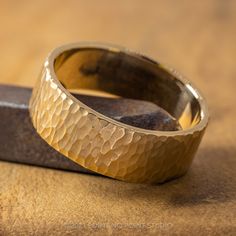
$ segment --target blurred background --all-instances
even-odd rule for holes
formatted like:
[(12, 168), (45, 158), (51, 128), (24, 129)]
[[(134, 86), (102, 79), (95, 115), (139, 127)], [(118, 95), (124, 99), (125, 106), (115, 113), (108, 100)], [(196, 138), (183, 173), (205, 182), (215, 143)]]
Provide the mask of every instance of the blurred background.
[[(236, 0), (204, 0), (196, 1), (180, 0), (176, 1), (172, 0), (161, 1), (157, 0), (121, 0), (117, 1), (101, 0), (97, 1), (87, 0), (70, 0), (66, 1), (46, 0), (35, 1), (23, 0), (19, 1), (15, 0), (0, 0), (0, 24), (1, 28), (0, 37), (1, 60), (0, 65), (0, 83), (6, 83), (32, 87), (36, 80), (42, 64), (48, 53), (54, 48), (62, 44), (80, 41), (90, 41), (107, 42), (124, 46), (132, 50), (139, 51), (171, 66), (178, 70), (198, 86), (205, 96), (210, 107), (211, 116), (215, 119), (224, 118), (220, 121), (227, 123), (230, 131), (236, 125), (232, 118), (235, 117), (233, 106), (235, 101), (236, 71), (235, 61), (236, 57)], [(218, 137), (220, 130), (232, 141), (232, 132), (226, 132), (225, 128), (217, 127)], [(224, 116), (223, 112), (227, 112), (227, 116)], [(212, 133), (216, 132), (213, 128)]]

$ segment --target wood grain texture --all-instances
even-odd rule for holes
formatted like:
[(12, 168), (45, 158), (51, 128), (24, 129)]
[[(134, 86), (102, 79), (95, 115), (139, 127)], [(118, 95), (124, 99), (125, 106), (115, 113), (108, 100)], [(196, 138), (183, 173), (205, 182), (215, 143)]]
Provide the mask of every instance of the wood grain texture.
[(96, 1), (89, 0), (77, 1), (18, 1), (1, 1), (0, 13), (1, 31), (0, 35), (1, 59), (0, 82), (30, 86), (34, 85), (44, 58), (51, 49), (63, 43), (88, 40), (109, 42), (126, 46), (131, 49), (143, 52), (163, 62), (173, 66), (184, 74), (199, 87), (207, 99), (210, 109), (211, 121), (191, 170), (185, 177), (160, 186), (135, 185), (112, 180), (105, 178), (1, 162), (0, 167), (0, 235), (76, 235), (81, 234), (88, 235), (92, 232), (96, 234), (138, 234), (151, 233), (185, 235), (233, 235), (236, 229), (236, 122), (235, 99), (236, 77), (235, 57), (236, 53), (236, 1), (232, 0), (181, 1), (131, 0), (110, 1), (106, 0)]

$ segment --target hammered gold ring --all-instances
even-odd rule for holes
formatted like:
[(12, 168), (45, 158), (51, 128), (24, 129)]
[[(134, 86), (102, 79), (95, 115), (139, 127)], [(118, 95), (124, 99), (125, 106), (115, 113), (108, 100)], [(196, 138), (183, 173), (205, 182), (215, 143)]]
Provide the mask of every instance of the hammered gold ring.
[[(109, 177), (130, 182), (149, 183), (159, 183), (183, 175), (188, 170), (203, 135), (208, 122), (208, 111), (206, 103), (199, 91), (194, 86), (175, 71), (167, 68), (151, 59), (123, 48), (109, 45), (89, 43), (78, 43), (60, 47), (54, 50), (45, 61), (41, 74), (33, 91), (30, 103), (30, 113), (33, 124), (39, 135), (52, 147), (73, 161), (90, 170)], [(150, 101), (163, 108), (179, 122), (182, 130), (172, 131), (163, 131), (143, 129), (119, 122), (100, 113), (83, 103), (69, 92), (73, 89), (84, 89), (101, 91), (123, 97)]]

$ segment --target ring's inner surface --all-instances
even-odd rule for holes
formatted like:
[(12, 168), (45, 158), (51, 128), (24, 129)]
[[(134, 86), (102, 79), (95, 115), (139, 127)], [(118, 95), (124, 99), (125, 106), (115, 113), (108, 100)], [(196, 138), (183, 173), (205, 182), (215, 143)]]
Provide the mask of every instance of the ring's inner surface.
[(79, 49), (72, 49), (64, 52), (55, 59), (54, 67), (56, 75), (64, 87), (68, 89), (85, 89), (101, 91), (127, 98), (137, 99), (149, 101), (154, 103), (161, 107), (171, 114), (175, 118), (176, 118), (183, 129), (192, 127), (201, 121), (201, 109), (196, 91), (190, 85), (186, 85), (176, 78), (157, 63), (150, 60), (144, 57), (134, 54), (112, 49), (111, 50), (94, 48), (81, 48)]

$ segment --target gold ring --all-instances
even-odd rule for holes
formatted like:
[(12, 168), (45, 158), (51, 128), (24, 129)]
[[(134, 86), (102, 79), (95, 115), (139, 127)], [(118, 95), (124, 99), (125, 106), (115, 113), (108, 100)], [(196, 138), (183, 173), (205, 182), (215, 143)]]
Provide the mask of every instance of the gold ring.
[[(206, 103), (199, 91), (188, 81), (180, 76), (176, 71), (166, 68), (153, 60), (141, 55), (116, 46), (90, 43), (78, 43), (60, 47), (54, 50), (45, 61), (41, 74), (33, 91), (30, 103), (30, 112), (33, 124), (39, 135), (52, 147), (70, 159), (84, 167), (100, 174), (124, 181), (146, 183), (159, 183), (183, 175), (189, 168), (208, 122), (208, 111)], [(171, 114), (181, 125), (182, 129), (175, 131), (167, 131), (149, 130), (128, 125), (107, 117), (84, 104), (72, 95), (68, 89), (85, 89), (102, 91), (119, 96), (150, 101), (157, 104)]]

